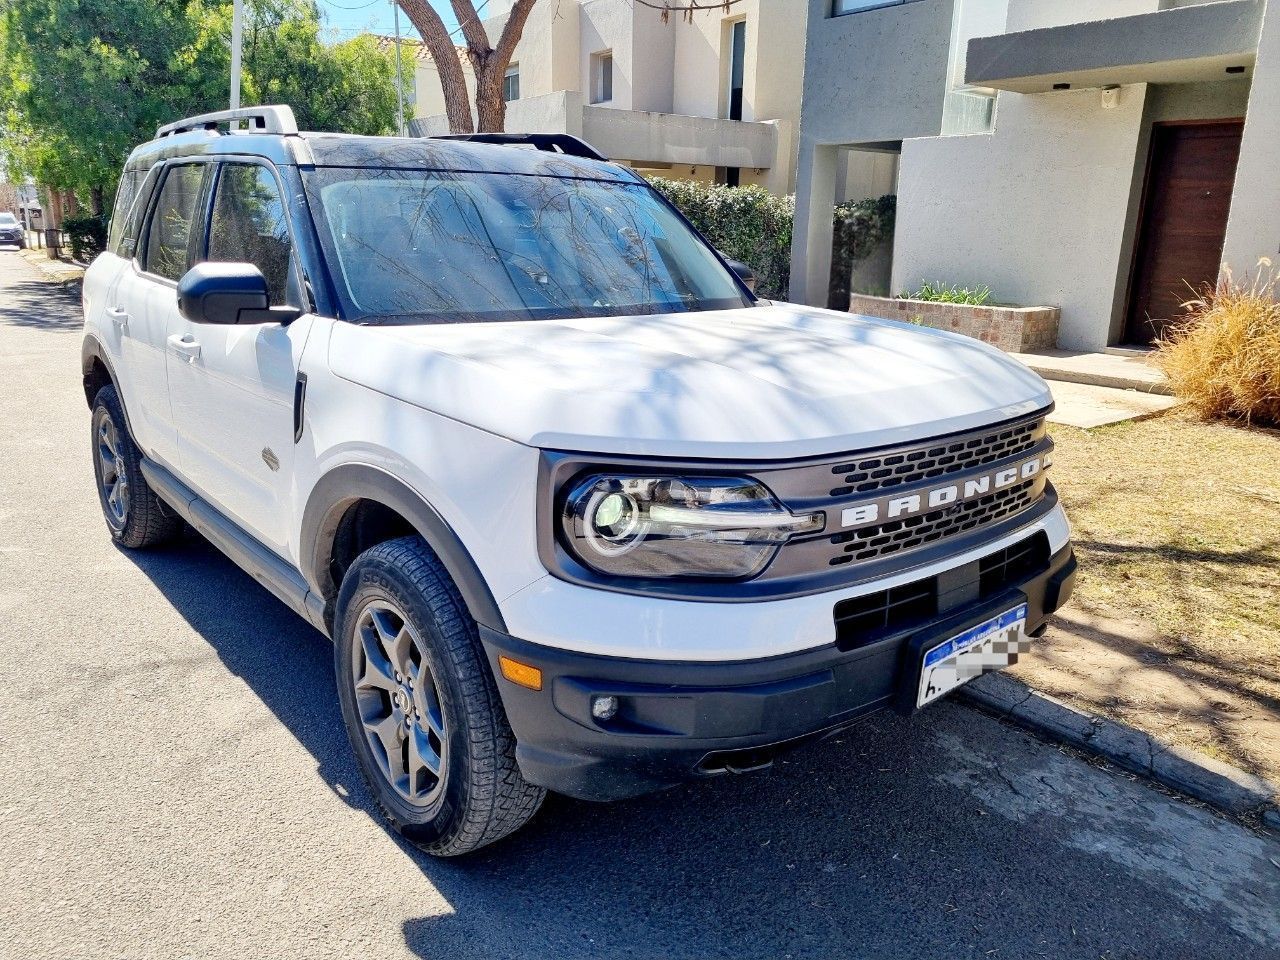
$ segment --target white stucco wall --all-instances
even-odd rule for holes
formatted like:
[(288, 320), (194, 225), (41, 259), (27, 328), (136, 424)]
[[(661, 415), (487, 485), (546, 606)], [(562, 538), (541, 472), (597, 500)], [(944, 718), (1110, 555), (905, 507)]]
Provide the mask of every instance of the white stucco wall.
[[(715, 138), (701, 144), (699, 164), (725, 164), (728, 157), (747, 157), (752, 164), (742, 170), (742, 183), (758, 183), (779, 194), (793, 190), (802, 83), (806, 17), (803, 0), (742, 0), (727, 11), (717, 7), (695, 13), (691, 22), (675, 13), (664, 23), (658, 11), (626, 0), (547, 0), (535, 6), (513, 57), (520, 70), (521, 100), (508, 106), (508, 129), (515, 131), (552, 130), (581, 133), (583, 117), (552, 127), (559, 110), (548, 103), (590, 102), (592, 55), (609, 50), (613, 57), (613, 98), (604, 108), (636, 112), (638, 116), (590, 124), (597, 133), (606, 129), (614, 149), (633, 145), (644, 153), (617, 152), (607, 144), (597, 145), (611, 155), (631, 161), (681, 160), (690, 155), (689, 131), (715, 131)], [(692, 123), (687, 119), (724, 117), (728, 23), (744, 17), (748, 24), (745, 62), (744, 121), (769, 121), (767, 130), (749, 123), (740, 128)], [(444, 104), (434, 64), (425, 60), (416, 75), (417, 115), (422, 130), (445, 131)], [(509, 4), (493, 7), (501, 13), (484, 21), (491, 41), (495, 42), (507, 20)], [(762, 156), (760, 144), (774, 144), (772, 155)], [(525, 107), (524, 101), (550, 97), (554, 99)], [(467, 65), (469, 91), (474, 97), (474, 82)], [(566, 92), (576, 95), (576, 101), (557, 96)]]
[(1222, 261), (1237, 275), (1254, 271), (1259, 258), (1266, 257), (1280, 265), (1280, 178), (1278, 174), (1280, 146), (1280, 0), (1269, 0), (1264, 16), (1250, 96)]
[(999, 97), (994, 134), (909, 140), (902, 147), (892, 288), (909, 288), (926, 279), (965, 284), (988, 284), (999, 301), (1023, 305), (1056, 305), (1062, 308), (1059, 345), (1074, 349), (1097, 349), (1107, 345), (1127, 277), (1127, 230), (1147, 92), (1145, 84), (1123, 87), (1118, 107), (1103, 110), (1097, 91)]

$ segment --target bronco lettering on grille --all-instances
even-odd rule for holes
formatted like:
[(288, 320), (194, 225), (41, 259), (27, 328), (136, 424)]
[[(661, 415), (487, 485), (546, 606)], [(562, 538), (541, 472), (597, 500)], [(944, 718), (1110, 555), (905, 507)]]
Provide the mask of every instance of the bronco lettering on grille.
[(913, 491), (898, 491), (895, 495), (872, 498), (841, 509), (841, 524), (846, 529), (863, 527), (896, 519), (953, 507), (1032, 478), (1047, 469), (1052, 464), (1053, 450), (1049, 449), (1035, 456), (1027, 457), (993, 470), (956, 478), (951, 482)]

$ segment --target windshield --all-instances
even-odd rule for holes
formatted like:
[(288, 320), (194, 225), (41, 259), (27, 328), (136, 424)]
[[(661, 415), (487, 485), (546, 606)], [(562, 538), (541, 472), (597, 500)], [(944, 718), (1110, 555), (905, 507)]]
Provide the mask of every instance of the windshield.
[(348, 319), (364, 322), (423, 323), (550, 319), (735, 308), (750, 304), (733, 278), (702, 241), (646, 185), (517, 174), (442, 172), (389, 169), (321, 168), (305, 173), (307, 190), (326, 255)]
[(0, 225), (12, 225), (18, 222), (12, 213), (4, 212), (0, 212)]

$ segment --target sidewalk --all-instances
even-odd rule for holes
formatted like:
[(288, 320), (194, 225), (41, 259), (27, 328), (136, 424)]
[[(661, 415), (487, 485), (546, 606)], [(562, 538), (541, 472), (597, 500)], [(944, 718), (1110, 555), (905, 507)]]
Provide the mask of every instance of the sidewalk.
[(46, 281), (64, 285), (77, 284), (83, 279), (84, 268), (74, 263), (64, 260), (53, 260), (49, 258), (45, 250), (26, 249), (19, 252), (20, 256), (39, 270)]

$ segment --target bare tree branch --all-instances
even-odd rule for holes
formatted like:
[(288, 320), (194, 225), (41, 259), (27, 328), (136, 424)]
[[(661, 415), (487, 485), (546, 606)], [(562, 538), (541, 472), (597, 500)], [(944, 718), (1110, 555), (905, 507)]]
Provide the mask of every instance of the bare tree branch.
[(680, 12), (686, 21), (691, 22), (696, 12), (717, 10), (728, 13), (731, 7), (741, 0), (686, 0), (682, 2), (675, 0), (632, 0), (632, 2), (648, 8), (660, 11), (662, 22), (667, 22), (672, 12)]
[[(472, 133), (475, 128), (464, 74), (457, 50), (441, 17), (427, 0), (396, 0), (420, 34), (431, 55), (440, 78), (450, 131), (454, 133)], [(473, 21), (476, 13), (473, 7), (471, 12)], [(470, 5), (469, 0), (456, 0)]]
[(485, 61), (492, 51), (487, 33), (478, 15), (472, 0), (451, 0), (451, 4), (466, 43), (469, 59), (478, 75)]

